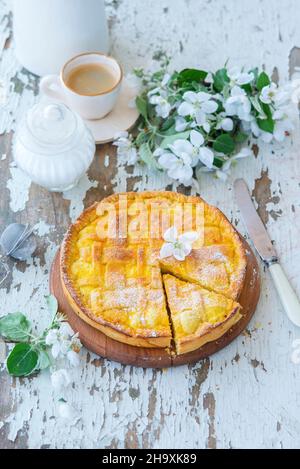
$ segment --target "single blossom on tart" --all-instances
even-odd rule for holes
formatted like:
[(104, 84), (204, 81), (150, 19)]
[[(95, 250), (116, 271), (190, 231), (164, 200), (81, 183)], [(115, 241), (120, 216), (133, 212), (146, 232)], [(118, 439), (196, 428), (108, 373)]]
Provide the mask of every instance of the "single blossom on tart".
[[(236, 311), (234, 318), (238, 321), (240, 308), (237, 301), (244, 282), (246, 267), (246, 258), (243, 246), (238, 234), (222, 212), (198, 198), (171, 192), (130, 192), (110, 196), (86, 209), (75, 223), (71, 225), (65, 237), (61, 251), (61, 275), (64, 291), (72, 308), (82, 319), (112, 338), (131, 345), (156, 348), (167, 348), (171, 346), (172, 334), (174, 329), (178, 354), (187, 351), (185, 346), (181, 346), (176, 338), (175, 313), (172, 309), (172, 299), (167, 289), (165, 274), (171, 274), (176, 282), (183, 281), (192, 291), (203, 292), (201, 297), (212, 298), (220, 313), (217, 320), (231, 324), (230, 304)], [(200, 337), (197, 328), (198, 340), (189, 343), (188, 351), (216, 338), (215, 323), (211, 322), (213, 327)], [(203, 318), (203, 308), (196, 302), (188, 315)], [(175, 249), (164, 249), (166, 239), (173, 242)], [(170, 227), (174, 227), (177, 238), (170, 239)], [(188, 241), (189, 245), (179, 245), (182, 240)], [(219, 327), (220, 334), (225, 333), (227, 329)], [(165, 257), (160, 255), (163, 250)]]

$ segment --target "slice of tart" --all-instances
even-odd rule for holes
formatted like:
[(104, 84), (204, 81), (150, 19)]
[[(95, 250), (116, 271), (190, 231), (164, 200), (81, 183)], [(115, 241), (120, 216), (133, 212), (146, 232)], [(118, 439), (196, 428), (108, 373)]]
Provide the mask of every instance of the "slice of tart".
[(217, 208), (205, 203), (204, 206), (204, 233), (202, 245), (194, 244), (192, 252), (186, 257), (184, 261), (178, 262), (173, 256), (160, 260), (162, 272), (171, 274), (183, 280), (193, 282), (211, 291), (214, 291), (235, 300), (237, 299), (242, 289), (244, 281), (246, 269), (246, 257), (244, 248), (239, 235), (221, 211)]
[(172, 323), (177, 354), (187, 353), (221, 337), (241, 318), (241, 307), (237, 302), (222, 295), (203, 288), (194, 283), (183, 281), (171, 275), (165, 274), (163, 280), (170, 314), (170, 318)]

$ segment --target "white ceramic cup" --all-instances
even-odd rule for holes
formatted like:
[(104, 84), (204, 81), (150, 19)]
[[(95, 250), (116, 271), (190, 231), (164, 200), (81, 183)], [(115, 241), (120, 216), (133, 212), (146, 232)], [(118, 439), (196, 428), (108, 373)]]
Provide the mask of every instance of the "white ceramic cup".
[[(51, 98), (62, 101), (85, 119), (100, 119), (109, 113), (114, 107), (120, 91), (122, 79), (122, 70), (118, 62), (113, 58), (96, 52), (84, 53), (76, 56), (68, 61), (62, 68), (60, 75), (48, 75), (41, 79), (40, 86), (40, 91)], [(72, 70), (78, 66), (91, 63), (96, 64), (103, 64), (110, 69), (115, 79), (113, 86), (107, 91), (93, 95), (86, 95), (73, 91), (66, 83), (66, 79)]]

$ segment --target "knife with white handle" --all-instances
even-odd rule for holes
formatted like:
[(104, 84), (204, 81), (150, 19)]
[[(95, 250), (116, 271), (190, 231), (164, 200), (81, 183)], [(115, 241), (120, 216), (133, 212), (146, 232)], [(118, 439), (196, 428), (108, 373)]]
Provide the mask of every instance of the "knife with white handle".
[(254, 206), (246, 182), (242, 179), (237, 179), (234, 183), (235, 196), (244, 222), (250, 237), (258, 253), (267, 266), (271, 274), (273, 281), (278, 293), (283, 307), (288, 317), (296, 326), (300, 327), (300, 303), (288, 279), (279, 263), (278, 257), (267, 231)]

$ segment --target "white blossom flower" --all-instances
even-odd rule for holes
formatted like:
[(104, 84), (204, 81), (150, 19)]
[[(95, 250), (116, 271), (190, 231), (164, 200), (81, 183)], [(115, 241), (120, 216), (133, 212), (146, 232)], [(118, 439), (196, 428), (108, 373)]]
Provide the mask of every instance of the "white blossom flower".
[(65, 322), (62, 322), (59, 328), (59, 335), (64, 339), (69, 339), (71, 335), (72, 337), (74, 333), (74, 332), (68, 322), (64, 321)]
[(190, 141), (181, 139), (176, 140), (173, 144), (169, 145), (169, 150), (157, 149), (153, 155), (158, 157), (158, 162), (161, 167), (167, 170), (167, 173), (170, 178), (175, 179), (184, 184), (190, 184), (193, 173), (192, 168), (196, 166), (199, 161), (204, 165), (212, 169), (214, 158), (214, 154), (212, 150), (204, 146), (205, 141), (203, 135), (198, 131), (192, 130), (190, 134)]
[(69, 360), (70, 364), (75, 367), (79, 366), (80, 362), (80, 361), (78, 353), (73, 350), (69, 350), (66, 355), (68, 360)]
[(254, 136), (254, 137), (258, 138), (261, 136), (262, 132), (258, 125), (253, 115), (251, 119), (251, 120), (247, 122), (245, 121), (242, 122), (242, 127), (244, 131), (248, 133), (252, 133)]
[(224, 131), (231, 132), (233, 129), (233, 121), (231, 118), (227, 117), (226, 118), (226, 113), (222, 112), (224, 113), (220, 113), (217, 118), (217, 122), (216, 129), (223, 129)]
[(242, 72), (238, 67), (234, 67), (230, 69), (229, 69), (227, 73), (229, 78), (230, 78), (230, 85), (233, 87), (237, 85), (241, 86), (249, 83), (254, 80), (254, 76), (253, 72)]
[(165, 96), (167, 95), (166, 90), (167, 92), (167, 85), (171, 77), (172, 76), (168, 73), (166, 73), (163, 77), (159, 85), (152, 89), (147, 93), (148, 98), (149, 97), (156, 94), (162, 94)]
[(71, 382), (70, 376), (69, 375), (66, 369), (58, 369), (60, 370), (53, 371), (51, 374), (51, 383), (55, 390), (60, 391), (64, 388), (66, 388)]
[(149, 101), (151, 104), (155, 106), (155, 110), (157, 115), (163, 118), (167, 118), (169, 115), (172, 107), (170, 103), (168, 101), (166, 97), (161, 94), (155, 94), (151, 96), (150, 95)]
[(263, 88), (261, 91), (260, 96), (260, 101), (266, 104), (268, 104), (272, 103), (275, 97), (277, 90), (277, 86), (275, 83), (271, 83), (271, 84), (264, 87)]
[(59, 330), (57, 329), (52, 329), (50, 330), (49, 330), (45, 338), (45, 341), (46, 345), (50, 346), (54, 344), (59, 340), (58, 338)]
[(231, 91), (230, 97), (225, 101), (224, 106), (227, 116), (236, 116), (243, 121), (249, 121), (252, 119), (251, 112), (251, 104), (248, 98), (246, 93), (243, 89), (238, 86), (234, 86)]
[(155, 106), (155, 110), (157, 115), (163, 118), (167, 118), (169, 115), (172, 108), (171, 104), (168, 101), (168, 94), (166, 86), (170, 79), (170, 74), (166, 73), (163, 78), (159, 86), (149, 91), (147, 95), (150, 103)]
[(61, 339), (57, 339), (59, 340), (53, 344), (51, 348), (51, 353), (54, 359), (56, 359), (60, 357), (64, 357), (68, 351), (69, 349), (69, 345), (70, 345), (68, 340)]
[(199, 236), (198, 232), (193, 231), (187, 232), (179, 236), (176, 227), (172, 226), (164, 233), (163, 238), (165, 242), (162, 246), (160, 252), (160, 258), (162, 259), (170, 256), (174, 256), (176, 260), (182, 261), (190, 254), (192, 250), (192, 246), (193, 242), (197, 240)]
[[(46, 345), (51, 346), (51, 353), (54, 359), (64, 357), (69, 354), (68, 358), (75, 363), (75, 360), (73, 356), (73, 353), (77, 354), (79, 352), (82, 345), (78, 337), (78, 333), (74, 334), (73, 331), (67, 322), (61, 322), (59, 328), (52, 329), (46, 334), (45, 341)], [(68, 353), (72, 352), (72, 354)]]
[(203, 147), (204, 142), (204, 138), (201, 133), (194, 130), (192, 130), (190, 134), (190, 139), (193, 146), (192, 153), (195, 160), (196, 158), (196, 162), (200, 161), (206, 166), (209, 168), (212, 168), (214, 159), (214, 154), (212, 150), (204, 146)]
[(69, 348), (70, 343), (68, 339), (60, 335), (60, 329), (56, 328), (55, 329), (51, 329), (47, 334), (45, 338), (45, 341), (46, 345), (51, 346), (51, 353), (53, 357), (55, 359), (66, 354)]
[(79, 337), (79, 333), (77, 333), (73, 335), (71, 339), (71, 349), (77, 353), (79, 352), (82, 347), (81, 341), (80, 341)]
[(158, 156), (158, 162), (161, 167), (166, 170), (169, 177), (178, 181), (184, 184), (189, 184), (193, 175), (192, 164), (192, 156), (189, 154), (190, 146), (192, 146), (187, 140), (179, 139), (169, 146), (171, 150), (165, 150), (159, 149), (154, 152), (154, 156)]
[(256, 138), (262, 137), (265, 133), (267, 135), (264, 137), (267, 141), (268, 137), (269, 134), (272, 141), (273, 135), (268, 133), (263, 131), (260, 129), (254, 116), (251, 116), (251, 117), (250, 121), (243, 121), (242, 123), (242, 127), (244, 131), (248, 133), (252, 133)]
[(217, 102), (213, 100), (212, 95), (208, 93), (204, 92), (198, 92), (188, 91), (183, 94), (183, 102), (179, 106), (177, 111), (180, 116), (184, 117), (189, 116), (194, 117), (198, 125), (202, 126), (206, 125), (206, 131), (210, 129), (207, 125), (207, 115), (214, 113), (217, 110), (218, 106)]
[(172, 76), (168, 73), (165, 73), (161, 82), (161, 87), (164, 88), (168, 83), (171, 77)]
[(247, 131), (251, 131), (255, 137), (259, 139), (265, 143), (271, 143), (274, 139), (278, 142), (283, 142), (286, 136), (292, 131), (294, 127), (292, 121), (289, 116), (287, 111), (283, 109), (278, 109), (276, 112), (275, 110), (272, 116), (275, 121), (274, 129), (273, 133), (267, 132), (260, 129), (254, 117), (252, 117), (251, 121), (243, 124), (243, 128)]
[(272, 82), (270, 85), (265, 86), (262, 90), (260, 94), (260, 101), (266, 104), (272, 104), (279, 107), (285, 105), (290, 101), (291, 95), (291, 90), (288, 88), (281, 88), (280, 90), (276, 84)]
[(227, 179), (231, 169), (232, 163), (238, 159), (245, 158), (250, 156), (254, 153), (248, 148), (243, 148), (242, 150), (235, 155), (231, 157), (223, 164), (222, 168), (217, 168), (216, 171), (216, 177), (224, 181)]
[(129, 132), (125, 131), (124, 132), (120, 132), (117, 134), (115, 136), (113, 144), (117, 147), (117, 152), (119, 156), (126, 158), (127, 164), (132, 165), (136, 163), (138, 159), (138, 155), (137, 150), (132, 141), (132, 136), (127, 133)]
[(176, 116), (175, 119), (175, 128), (176, 132), (181, 132), (187, 129), (189, 125), (189, 122), (185, 120), (182, 116)]

